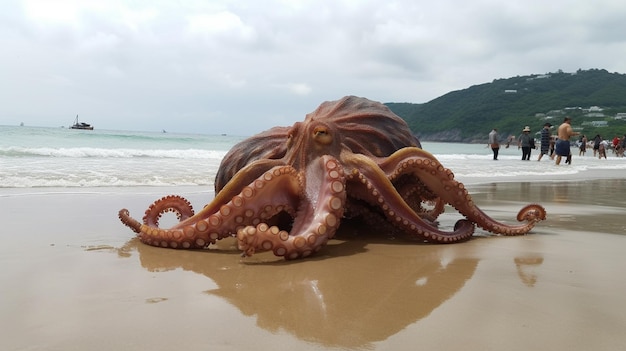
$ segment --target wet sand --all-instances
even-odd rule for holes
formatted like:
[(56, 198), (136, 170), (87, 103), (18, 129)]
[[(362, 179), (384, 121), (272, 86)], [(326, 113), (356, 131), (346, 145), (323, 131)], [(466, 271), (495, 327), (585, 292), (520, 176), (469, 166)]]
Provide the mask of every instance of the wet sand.
[[(474, 184), (467, 185), (476, 203), (490, 216), (511, 224), (522, 205), (534, 201), (544, 205), (549, 216), (528, 235), (519, 237), (496, 237), (482, 231), (470, 242), (451, 245), (423, 245), (371, 233), (356, 236), (348, 230), (340, 240), (334, 240), (315, 257), (288, 263), (263, 253), (243, 260), (229, 239), (210, 251), (179, 251), (149, 247), (138, 242), (117, 219), (117, 210), (126, 206), (137, 219), (152, 201), (172, 191), (185, 196), (199, 209), (212, 195), (192, 189), (9, 189), (0, 190), (0, 219), (4, 226), (0, 251), (0, 350), (297, 350), (347, 349), (388, 350), (438, 350), (618, 350), (625, 344), (626, 307), (623, 302), (626, 291), (626, 235), (624, 179), (585, 180), (580, 177), (568, 180)], [(441, 218), (442, 228), (450, 228), (459, 217), (450, 207)]]

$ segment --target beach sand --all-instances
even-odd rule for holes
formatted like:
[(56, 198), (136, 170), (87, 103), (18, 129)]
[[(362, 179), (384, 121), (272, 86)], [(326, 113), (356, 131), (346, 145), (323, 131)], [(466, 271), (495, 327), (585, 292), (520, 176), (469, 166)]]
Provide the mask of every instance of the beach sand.
[[(585, 180), (578, 175), (575, 180), (493, 183), (467, 185), (475, 201), (489, 216), (512, 224), (520, 207), (533, 201), (545, 206), (549, 217), (525, 237), (496, 237), (479, 230), (472, 241), (451, 245), (419, 244), (372, 234), (355, 237), (350, 232), (339, 240), (333, 240), (317, 256), (288, 263), (265, 253), (242, 259), (232, 240), (225, 240), (210, 251), (180, 251), (150, 247), (139, 243), (117, 218), (117, 210), (126, 206), (137, 219), (154, 200), (171, 192), (188, 197), (197, 210), (212, 198), (211, 192), (191, 188), (105, 189), (0, 189), (0, 221), (3, 225), (0, 258), (0, 350), (288, 350), (357, 349), (378, 350), (618, 350), (626, 344), (626, 314), (625, 295), (626, 239), (624, 179)], [(449, 207), (441, 219), (442, 228), (449, 228), (460, 217)]]

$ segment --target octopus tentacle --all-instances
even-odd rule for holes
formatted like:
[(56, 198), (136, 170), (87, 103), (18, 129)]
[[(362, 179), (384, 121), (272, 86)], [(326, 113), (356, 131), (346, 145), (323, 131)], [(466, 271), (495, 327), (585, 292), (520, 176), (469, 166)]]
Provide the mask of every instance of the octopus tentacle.
[(127, 209), (123, 208), (118, 212), (118, 216), (122, 223), (128, 227), (136, 233), (140, 233), (141, 229), (142, 223), (141, 223), (130, 216), (129, 212)]
[[(407, 204), (422, 218), (428, 219), (429, 221), (434, 222), (440, 214), (444, 212), (444, 204), (442, 200), (434, 194), (431, 194), (429, 189), (427, 189), (416, 177), (411, 177), (411, 182), (405, 182), (398, 184), (394, 182), (394, 186), (398, 192)], [(425, 205), (429, 206), (426, 208), (423, 206)]]
[(194, 215), (194, 211), (189, 201), (182, 197), (173, 195), (168, 195), (156, 201), (147, 209), (143, 218), (143, 223), (149, 226), (159, 227), (158, 222), (163, 213), (172, 212), (176, 213), (178, 220), (181, 221), (186, 219)]
[[(129, 227), (137, 232), (141, 241), (149, 245), (174, 248), (204, 248), (222, 238), (234, 235), (239, 229), (249, 225), (257, 225), (262, 218), (270, 219), (278, 213), (284, 211), (291, 212), (296, 205), (298, 197), (299, 182), (296, 171), (291, 166), (278, 166), (266, 172), (249, 185), (245, 187), (227, 203), (220, 206), (217, 211), (209, 211), (217, 206), (213, 204), (207, 205), (204, 209), (169, 229), (161, 229), (153, 223), (140, 224), (129, 216), (128, 211), (120, 210), (120, 217), (124, 223), (128, 223)], [(148, 209), (151, 219), (154, 210)], [(162, 207), (162, 203), (157, 208)]]
[[(190, 203), (185, 199), (179, 196), (169, 195), (171, 196), (166, 196), (156, 201), (147, 209), (143, 218), (143, 224), (153, 227), (159, 227), (158, 222), (163, 213), (170, 212), (175, 212), (179, 221), (186, 219), (194, 215), (193, 209)], [(141, 232), (141, 223), (130, 217), (128, 209), (123, 209), (118, 212), (118, 216), (123, 223), (137, 233)]]
[(410, 173), (416, 176), (445, 202), (455, 208), (470, 221), (475, 223), (482, 228), (493, 233), (507, 235), (522, 235), (528, 233), (538, 221), (546, 219), (546, 210), (538, 204), (532, 204), (525, 207), (520, 211), (517, 217), (518, 221), (526, 221), (526, 223), (518, 225), (510, 225), (499, 222), (488, 216), (476, 206), (464, 185), (454, 179), (454, 174), (448, 169), (442, 166), (433, 155), (421, 149), (415, 148), (406, 148), (398, 151), (379, 164), (381, 168), (392, 179)]
[(390, 222), (404, 230), (407, 234), (430, 242), (443, 243), (451, 243), (467, 240), (474, 234), (474, 225), (471, 221), (461, 220), (457, 222), (452, 232), (441, 231), (430, 222), (421, 218), (404, 200), (396, 190), (390, 180), (371, 159), (363, 156), (355, 155), (348, 162), (358, 165), (358, 169), (355, 167), (349, 176), (350, 182), (350, 196), (364, 200), (373, 205), (381, 208)]
[[(293, 226), (290, 232), (283, 230), (276, 226), (270, 226), (266, 223), (261, 223), (240, 228), (237, 235), (239, 249), (243, 251), (244, 255), (249, 256), (258, 250), (272, 250), (276, 256), (283, 256), (288, 259), (293, 259), (307, 256), (319, 250), (328, 240), (334, 236), (344, 212), (346, 198), (345, 187), (345, 178), (342, 168), (336, 159), (330, 156), (322, 156), (320, 160), (324, 173), (318, 184), (309, 184), (315, 182), (315, 177), (310, 173), (319, 171), (314, 169), (308, 174), (307, 182), (304, 186), (305, 197), (301, 200), (300, 207), (295, 217)], [(310, 199), (309, 194), (316, 197)]]

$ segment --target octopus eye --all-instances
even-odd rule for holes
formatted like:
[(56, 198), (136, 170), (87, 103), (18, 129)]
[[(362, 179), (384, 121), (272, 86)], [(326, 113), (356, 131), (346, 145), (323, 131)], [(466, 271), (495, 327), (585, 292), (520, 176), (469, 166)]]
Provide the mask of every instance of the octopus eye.
[(314, 129), (313, 134), (314, 139), (319, 142), (326, 145), (330, 144), (332, 141), (332, 137), (329, 132), (327, 128), (322, 126), (319, 126)]

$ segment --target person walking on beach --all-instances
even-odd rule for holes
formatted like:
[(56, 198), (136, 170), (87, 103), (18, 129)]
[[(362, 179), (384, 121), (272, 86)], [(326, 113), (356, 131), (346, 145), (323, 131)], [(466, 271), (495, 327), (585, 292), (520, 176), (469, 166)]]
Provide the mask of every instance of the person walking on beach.
[(556, 156), (555, 151), (556, 135), (551, 135), (550, 140), (550, 159), (553, 160), (554, 160), (555, 156)]
[(600, 144), (602, 141), (602, 139), (600, 135), (598, 134), (594, 137), (593, 144), (593, 156), (595, 157), (599, 149), (600, 145)]
[(608, 142), (603, 140), (603, 141), (600, 142), (598, 150), (598, 155), (599, 159), (602, 159), (603, 156), (606, 160), (607, 158), (606, 154), (606, 150), (608, 147)]
[(494, 128), (489, 134), (489, 144), (488, 146), (492, 149), (493, 155), (493, 160), (497, 160), (500, 146), (499, 143), (499, 137), (497, 132), (497, 128)]
[(579, 154), (579, 156), (584, 156), (586, 152), (587, 143), (588, 141), (585, 135), (582, 135), (580, 139)]
[[(522, 160), (530, 160), (531, 152), (531, 147), (533, 146), (534, 142), (534, 137), (530, 135), (530, 128), (529, 126), (525, 126), (521, 134), (518, 139), (518, 150), (521, 146), (522, 152)], [(531, 142), (531, 138), (533, 139)]]
[(510, 144), (515, 140), (515, 136), (511, 135), (509, 135), (509, 137), (507, 139), (505, 148), (509, 148)]
[(617, 153), (620, 141), (620, 139), (617, 135), (613, 138), (612, 143), (613, 147), (613, 151), (616, 155)]
[(620, 145), (620, 153), (617, 155), (620, 157), (624, 157), (624, 154), (626, 150), (626, 134), (623, 134), (625, 135), (621, 138)]
[(549, 153), (550, 145), (550, 141), (551, 137), (550, 132), (550, 128), (553, 126), (549, 123), (544, 123), (544, 127), (541, 131), (540, 148), (540, 153), (538, 157), (538, 161), (542, 161), (541, 160), (543, 156), (544, 155)]
[(565, 117), (563, 123), (558, 127), (557, 132), (557, 138), (555, 147), (556, 159), (556, 165), (559, 165), (563, 156), (567, 157), (565, 163), (569, 163), (571, 166), (571, 154), (570, 143), (569, 139), (573, 136), (579, 135), (581, 133), (574, 132), (571, 126), (571, 117)]

